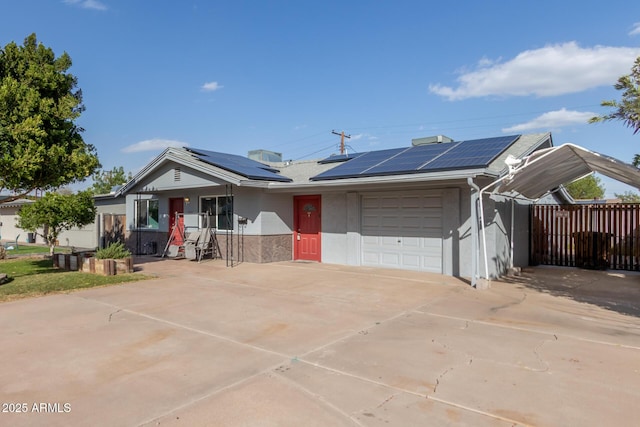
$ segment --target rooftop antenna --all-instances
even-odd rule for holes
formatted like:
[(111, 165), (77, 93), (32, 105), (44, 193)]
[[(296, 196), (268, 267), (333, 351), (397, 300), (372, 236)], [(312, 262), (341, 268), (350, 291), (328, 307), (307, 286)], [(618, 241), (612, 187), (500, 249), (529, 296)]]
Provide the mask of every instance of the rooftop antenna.
[(349, 139), (352, 137), (349, 135), (345, 135), (345, 133), (346, 132), (342, 131), (339, 133), (334, 130), (332, 130), (332, 134), (339, 135), (341, 136), (340, 153), (342, 155), (346, 154), (345, 153), (345, 146), (344, 142), (345, 136), (348, 140)]

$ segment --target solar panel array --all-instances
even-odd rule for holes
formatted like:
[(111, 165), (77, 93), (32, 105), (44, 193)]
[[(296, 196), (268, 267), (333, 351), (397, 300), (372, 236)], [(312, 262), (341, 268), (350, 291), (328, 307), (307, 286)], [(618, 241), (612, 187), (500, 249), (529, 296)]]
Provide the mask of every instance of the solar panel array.
[(332, 155), (329, 157), (318, 161), (319, 164), (324, 164), (333, 163), (344, 162), (348, 160), (350, 160), (363, 154), (364, 153), (353, 153), (349, 154)]
[(245, 177), (250, 179), (286, 182), (291, 182), (291, 179), (278, 174), (279, 171), (264, 164), (242, 156), (205, 150), (185, 148), (190, 152), (196, 156), (199, 160)]
[(405, 148), (383, 150), (364, 153), (359, 156), (311, 178), (314, 181), (361, 177), (432, 172), (444, 170), (459, 169), (482, 168), (486, 167), (497, 157), (520, 137), (520, 135), (507, 136), (449, 143), (422, 145)]

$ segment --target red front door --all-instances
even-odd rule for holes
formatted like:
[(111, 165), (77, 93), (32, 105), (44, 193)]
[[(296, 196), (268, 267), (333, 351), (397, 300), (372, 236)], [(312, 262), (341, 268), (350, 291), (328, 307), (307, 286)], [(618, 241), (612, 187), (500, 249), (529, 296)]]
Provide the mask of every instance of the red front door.
[(294, 196), (294, 259), (299, 260), (321, 261), (321, 199), (320, 195), (315, 195), (311, 196)]
[[(171, 238), (171, 234), (174, 228), (177, 216), (176, 213), (184, 213), (184, 198), (169, 198), (169, 238)], [(184, 234), (184, 220), (181, 216), (178, 227), (179, 229), (179, 233), (177, 229), (173, 237), (172, 244), (177, 245), (182, 245), (183, 243), (182, 235)]]

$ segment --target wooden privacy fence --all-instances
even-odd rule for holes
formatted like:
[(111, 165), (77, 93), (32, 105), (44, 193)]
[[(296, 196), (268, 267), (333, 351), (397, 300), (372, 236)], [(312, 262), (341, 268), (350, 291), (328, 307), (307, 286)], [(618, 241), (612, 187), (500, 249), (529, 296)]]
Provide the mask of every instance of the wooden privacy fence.
[(103, 222), (102, 243), (101, 247), (106, 247), (113, 243), (120, 242), (125, 243), (125, 232), (126, 216), (121, 214), (103, 214)]
[(596, 269), (640, 270), (640, 204), (603, 204), (601, 205), (532, 205), (531, 210), (531, 238), (530, 265), (540, 265), (571, 266)]

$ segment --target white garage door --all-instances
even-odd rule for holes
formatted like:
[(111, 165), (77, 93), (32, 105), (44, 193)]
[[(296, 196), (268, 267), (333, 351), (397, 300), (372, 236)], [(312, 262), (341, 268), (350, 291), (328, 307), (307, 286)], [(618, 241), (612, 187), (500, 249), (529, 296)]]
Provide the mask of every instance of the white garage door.
[(429, 192), (394, 194), (375, 194), (362, 196), (362, 221), (361, 225), (362, 243), (362, 265), (424, 271), (442, 273), (442, 203), (441, 192)]

